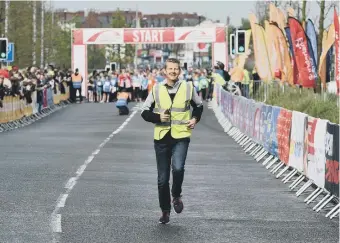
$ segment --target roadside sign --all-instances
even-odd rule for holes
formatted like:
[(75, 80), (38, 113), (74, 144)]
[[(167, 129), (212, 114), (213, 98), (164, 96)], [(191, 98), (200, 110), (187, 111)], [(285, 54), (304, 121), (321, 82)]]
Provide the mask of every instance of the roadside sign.
[(14, 43), (8, 43), (7, 59), (6, 62), (14, 62)]

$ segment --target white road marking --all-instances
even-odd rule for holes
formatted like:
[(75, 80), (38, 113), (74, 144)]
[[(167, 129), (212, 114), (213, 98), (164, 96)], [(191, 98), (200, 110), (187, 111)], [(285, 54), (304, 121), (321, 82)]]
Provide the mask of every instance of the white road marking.
[(60, 233), (62, 232), (61, 221), (61, 215), (59, 212), (60, 208), (64, 207), (68, 196), (85, 170), (88, 164), (90, 164), (94, 158), (100, 151), (100, 150), (111, 138), (122, 130), (128, 123), (138, 111), (139, 110), (134, 110), (131, 114), (124, 122), (119, 128), (114, 131), (100, 144), (96, 150), (92, 152), (92, 153), (77, 170), (75, 174), (76, 174), (76, 176), (69, 179), (65, 185), (65, 189), (66, 189), (65, 193), (61, 194), (57, 200), (55, 208), (51, 215), (51, 226), (53, 234), (53, 242), (57, 242), (56, 241), (54, 233)]
[(94, 157), (93, 153), (91, 156), (89, 156), (85, 162), (85, 165), (89, 164), (93, 159)]
[(51, 223), (53, 232), (60, 233), (62, 232), (61, 225), (61, 214), (54, 214), (56, 215), (52, 215)]
[(66, 189), (72, 189), (76, 182), (77, 178), (78, 177), (71, 177), (68, 181), (65, 186)]
[(77, 173), (76, 171), (77, 176), (81, 176), (81, 175), (84, 171), (86, 169), (86, 165), (84, 164), (78, 168)]
[(59, 207), (60, 208), (65, 206), (65, 203), (68, 196), (68, 194), (63, 194), (58, 203), (57, 207)]
[(93, 154), (94, 155), (96, 155), (101, 151), (98, 149), (94, 151)]

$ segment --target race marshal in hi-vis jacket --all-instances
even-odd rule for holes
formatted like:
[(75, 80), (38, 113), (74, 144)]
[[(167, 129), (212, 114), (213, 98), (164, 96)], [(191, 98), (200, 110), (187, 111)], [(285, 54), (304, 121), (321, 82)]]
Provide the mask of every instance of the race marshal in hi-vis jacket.
[(83, 78), (79, 73), (79, 71), (80, 70), (76, 69), (74, 74), (72, 74), (71, 78), (73, 86), (73, 88), (77, 89), (81, 88), (82, 80), (83, 82)]
[[(154, 146), (156, 157), (158, 177), (158, 187), (159, 203), (162, 213), (158, 223), (165, 224), (170, 222), (171, 198), (176, 213), (181, 213), (184, 207), (181, 199), (182, 185), (184, 177), (184, 168), (192, 132), (195, 126), (200, 120), (203, 110), (203, 104), (194, 87), (192, 82), (187, 82), (179, 79), (180, 71), (180, 62), (176, 59), (171, 58), (166, 61), (165, 69), (166, 79), (160, 83), (154, 85), (145, 102), (143, 108), (142, 116), (144, 120), (155, 124), (154, 129)], [(170, 195), (169, 181), (170, 175), (170, 163), (172, 168), (173, 178), (171, 193)], [(193, 108), (192, 115), (189, 109)]]

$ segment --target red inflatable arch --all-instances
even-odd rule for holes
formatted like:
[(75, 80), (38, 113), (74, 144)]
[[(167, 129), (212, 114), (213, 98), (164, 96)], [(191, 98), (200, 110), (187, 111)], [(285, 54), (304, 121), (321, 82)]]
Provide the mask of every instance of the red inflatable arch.
[[(212, 43), (212, 62), (220, 61), (224, 63), (226, 68), (228, 67), (228, 38), (226, 38), (226, 27), (211, 27), (207, 28), (203, 27), (173, 27), (169, 28), (92, 28), (72, 29), (72, 71), (77, 68), (86, 81), (87, 79), (87, 50), (86, 45), (95, 44), (152, 44), (191, 43)], [(83, 82), (82, 96), (85, 96), (86, 82)]]

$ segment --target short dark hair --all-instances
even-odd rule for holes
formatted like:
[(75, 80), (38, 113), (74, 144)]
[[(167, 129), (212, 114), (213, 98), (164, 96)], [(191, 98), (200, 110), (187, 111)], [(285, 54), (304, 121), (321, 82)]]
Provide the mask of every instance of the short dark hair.
[(165, 68), (164, 66), (165, 70), (167, 67), (167, 63), (174, 63), (178, 64), (178, 67), (180, 67), (180, 61), (178, 59), (174, 58), (168, 58), (165, 63)]

